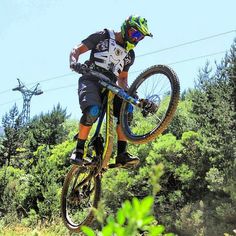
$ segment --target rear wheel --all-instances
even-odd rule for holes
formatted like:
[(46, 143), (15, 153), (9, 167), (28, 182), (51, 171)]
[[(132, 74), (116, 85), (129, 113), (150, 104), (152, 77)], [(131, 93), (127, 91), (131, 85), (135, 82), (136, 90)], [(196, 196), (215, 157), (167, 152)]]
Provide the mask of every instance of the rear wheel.
[(128, 140), (134, 143), (145, 143), (152, 140), (162, 133), (167, 127), (173, 118), (178, 104), (180, 93), (180, 87), (178, 77), (172, 69), (164, 65), (157, 65), (149, 68), (140, 74), (132, 84), (128, 92), (132, 96), (142, 100), (142, 107), (135, 106), (132, 111), (129, 103), (125, 101), (122, 102), (120, 117), (121, 125), (124, 133)]
[(66, 176), (62, 190), (61, 201), (61, 208), (62, 216), (64, 223), (69, 230), (73, 232), (81, 232), (81, 225), (89, 225), (92, 223), (94, 216), (93, 212), (93, 208), (97, 208), (100, 199), (101, 187), (101, 180), (99, 176), (93, 176), (94, 171), (90, 167), (73, 165), (71, 169)]

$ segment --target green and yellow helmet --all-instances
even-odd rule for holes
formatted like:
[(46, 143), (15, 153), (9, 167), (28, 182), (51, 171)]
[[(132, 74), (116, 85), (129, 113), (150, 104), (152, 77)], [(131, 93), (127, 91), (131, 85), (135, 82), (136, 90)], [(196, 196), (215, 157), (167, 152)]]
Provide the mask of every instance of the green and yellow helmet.
[(152, 37), (152, 35), (149, 30), (148, 28), (147, 21), (145, 18), (139, 16), (133, 15), (132, 15), (128, 17), (122, 25), (121, 28), (121, 32), (123, 39), (125, 43), (125, 49), (128, 51), (134, 48), (140, 40), (141, 41), (145, 36), (149, 36)]

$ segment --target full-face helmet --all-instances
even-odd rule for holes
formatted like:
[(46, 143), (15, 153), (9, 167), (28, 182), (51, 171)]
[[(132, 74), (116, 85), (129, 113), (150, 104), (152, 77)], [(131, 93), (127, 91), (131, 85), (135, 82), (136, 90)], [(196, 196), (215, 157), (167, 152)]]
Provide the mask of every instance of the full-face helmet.
[(134, 15), (132, 15), (128, 17), (122, 25), (121, 28), (121, 32), (123, 39), (125, 42), (125, 49), (128, 51), (134, 48), (140, 40), (141, 41), (145, 36), (149, 36), (152, 37), (152, 35), (149, 31), (146, 19), (142, 17)]

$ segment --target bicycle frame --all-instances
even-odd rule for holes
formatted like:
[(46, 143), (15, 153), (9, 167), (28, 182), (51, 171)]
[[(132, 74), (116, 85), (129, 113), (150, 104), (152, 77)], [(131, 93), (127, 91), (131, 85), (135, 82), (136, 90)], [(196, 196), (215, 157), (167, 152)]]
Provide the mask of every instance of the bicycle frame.
[[(89, 73), (95, 77), (99, 79), (99, 82), (107, 91), (106, 97), (103, 100), (103, 102), (101, 110), (101, 114), (99, 117), (98, 123), (94, 134), (88, 146), (90, 145), (94, 145), (96, 150), (96, 156), (97, 155), (101, 154), (101, 153), (97, 153), (99, 151), (97, 151), (99, 147), (96, 147), (95, 145), (99, 145), (95, 143), (92, 143), (98, 138), (102, 124), (105, 115), (106, 113), (106, 138), (104, 148), (102, 154), (102, 161), (102, 162), (99, 168), (98, 167), (98, 172), (99, 172), (103, 169), (108, 169), (109, 167), (109, 161), (112, 153), (113, 147), (113, 127), (114, 129), (113, 120), (113, 104), (114, 96), (116, 95), (120, 97), (122, 99), (136, 106), (140, 106), (141, 104), (138, 99), (136, 99), (126, 93), (123, 89), (111, 82), (109, 78), (102, 74), (96, 71), (90, 71)], [(110, 165), (110, 167), (115, 167), (114, 165)]]
[(113, 147), (113, 103), (114, 97), (115, 95), (110, 91), (108, 91), (107, 99), (106, 114), (106, 137), (104, 149), (102, 159), (102, 169), (106, 169), (108, 166), (110, 158), (112, 153)]

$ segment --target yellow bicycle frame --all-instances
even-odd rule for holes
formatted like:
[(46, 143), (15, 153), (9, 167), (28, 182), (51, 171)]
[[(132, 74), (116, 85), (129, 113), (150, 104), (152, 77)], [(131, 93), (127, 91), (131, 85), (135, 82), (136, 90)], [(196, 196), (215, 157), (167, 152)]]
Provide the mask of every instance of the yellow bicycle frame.
[(102, 160), (102, 168), (103, 168), (107, 169), (108, 167), (109, 161), (112, 154), (113, 146), (113, 125), (113, 100), (115, 95), (113, 92), (109, 91), (108, 92), (107, 98), (106, 122), (106, 136), (104, 148)]

